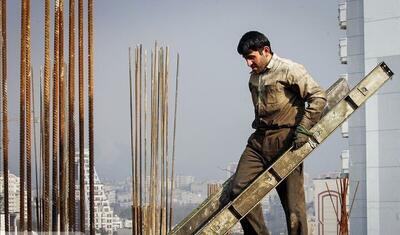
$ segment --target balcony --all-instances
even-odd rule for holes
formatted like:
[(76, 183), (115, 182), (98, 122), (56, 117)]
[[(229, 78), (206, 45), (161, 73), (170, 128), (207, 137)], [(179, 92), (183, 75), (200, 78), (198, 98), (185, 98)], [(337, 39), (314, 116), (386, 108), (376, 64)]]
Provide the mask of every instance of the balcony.
[(339, 55), (341, 64), (347, 64), (347, 38), (343, 38), (339, 39)]
[(344, 3), (339, 3), (338, 14), (338, 18), (340, 29), (346, 30), (347, 28), (347, 7), (346, 2), (342, 2)]

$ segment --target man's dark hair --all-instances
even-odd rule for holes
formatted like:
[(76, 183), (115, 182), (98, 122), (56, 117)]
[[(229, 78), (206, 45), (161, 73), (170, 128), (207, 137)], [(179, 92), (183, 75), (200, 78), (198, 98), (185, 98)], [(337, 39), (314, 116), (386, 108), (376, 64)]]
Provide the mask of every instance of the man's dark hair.
[(271, 46), (270, 48), (270, 42), (267, 37), (263, 34), (257, 31), (249, 31), (242, 36), (237, 47), (237, 52), (243, 56), (245, 56), (249, 54), (253, 51), (257, 51), (261, 52), (265, 46), (269, 47), (272, 54)]

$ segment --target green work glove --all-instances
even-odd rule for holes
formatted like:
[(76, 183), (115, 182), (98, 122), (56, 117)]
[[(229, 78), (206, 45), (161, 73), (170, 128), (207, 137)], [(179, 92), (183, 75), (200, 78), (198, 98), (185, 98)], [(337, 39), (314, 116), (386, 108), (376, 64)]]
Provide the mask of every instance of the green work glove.
[(297, 149), (304, 145), (307, 141), (308, 142), (309, 137), (312, 136), (312, 133), (304, 127), (302, 125), (298, 125), (295, 132), (294, 139), (294, 149)]

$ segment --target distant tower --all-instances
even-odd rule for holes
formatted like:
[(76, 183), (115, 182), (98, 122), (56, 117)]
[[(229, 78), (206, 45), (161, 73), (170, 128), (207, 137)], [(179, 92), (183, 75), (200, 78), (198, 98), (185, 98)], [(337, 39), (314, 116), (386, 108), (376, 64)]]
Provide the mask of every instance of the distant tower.
[[(113, 226), (115, 218), (114, 217), (113, 211), (103, 189), (104, 186), (101, 182), (98, 176), (95, 167), (94, 172), (94, 189), (95, 221), (95, 229), (100, 231), (102, 230), (108, 234), (111, 234), (118, 229)], [(86, 225), (88, 230), (89, 216), (89, 202), (88, 204), (90, 188), (89, 181), (89, 150), (85, 149), (84, 155), (84, 159), (85, 183), (85, 195), (86, 207), (85, 211), (86, 215)], [(75, 152), (75, 169), (79, 168), (79, 152)], [(79, 178), (77, 178), (76, 185), (76, 198), (79, 198)], [(77, 207), (79, 208), (79, 203), (77, 203)], [(77, 169), (75, 172), (79, 172)], [(77, 210), (79, 214), (79, 210), (77, 209)]]

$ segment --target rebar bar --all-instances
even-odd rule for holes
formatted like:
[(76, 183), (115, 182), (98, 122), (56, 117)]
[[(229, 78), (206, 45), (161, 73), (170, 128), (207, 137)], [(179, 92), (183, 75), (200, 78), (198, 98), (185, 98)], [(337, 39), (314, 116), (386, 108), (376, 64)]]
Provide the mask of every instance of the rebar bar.
[(155, 188), (154, 190), (155, 185), (154, 180), (155, 182), (155, 168), (154, 164), (155, 148), (155, 125), (154, 127), (155, 121), (155, 88), (154, 90), (155, 84), (155, 72), (154, 51), (152, 51), (151, 54), (151, 84), (150, 91), (151, 103), (150, 108), (151, 112), (150, 125), (151, 138), (150, 139), (150, 182), (149, 186), (150, 196), (149, 200), (150, 202), (150, 230), (150, 234), (156, 234), (155, 225)]
[(25, 69), (26, 79), (26, 97), (25, 95), (26, 108), (25, 112), (26, 118), (25, 120), (26, 124), (25, 128), (26, 130), (26, 177), (27, 199), (27, 228), (28, 232), (32, 231), (32, 178), (31, 180), (32, 173), (31, 168), (32, 170), (31, 157), (31, 50), (30, 46), (31, 42), (30, 24), (30, 0), (26, 0), (26, 37), (25, 42), (26, 42), (25, 46), (26, 54), (26, 65)]
[(54, 56), (53, 79), (53, 119), (53, 131), (52, 140), (53, 138), (52, 146), (53, 158), (52, 169), (53, 175), (52, 204), (52, 230), (57, 232), (58, 228), (58, 213), (59, 209), (58, 186), (58, 152), (59, 148), (58, 143), (58, 134), (59, 123), (58, 119), (59, 99), (59, 46), (59, 4), (60, 4), (59, 0), (56, 0), (55, 5), (55, 11), (54, 15), (55, 19), (54, 26)]
[(131, 59), (132, 57), (131, 52), (131, 48), (129, 47), (128, 51), (129, 79), (129, 92), (130, 96), (129, 100), (130, 108), (130, 142), (131, 152), (132, 172), (132, 206), (131, 204), (132, 212), (132, 217), (133, 227), (132, 231), (134, 235), (135, 233), (135, 227), (134, 225), (136, 222), (135, 207), (134, 207), (136, 191), (135, 190), (136, 184), (134, 176), (135, 174), (135, 168), (134, 153), (134, 149), (133, 138), (134, 140), (133, 133), (133, 117), (132, 86), (132, 66)]
[(49, 206), (50, 200), (49, 198), (50, 194), (50, 0), (45, 0), (45, 28), (44, 51), (45, 49), (44, 56), (44, 113), (44, 144), (43, 142), (44, 149), (43, 153), (44, 166), (43, 183), (44, 181), (43, 190), (43, 226), (41, 231), (50, 231), (49, 221), (50, 217), (49, 211), (50, 205)]
[(169, 85), (168, 87), (169, 81), (169, 47), (166, 47), (165, 62), (164, 87), (164, 104), (165, 106), (164, 111), (165, 119), (164, 117), (165, 127), (164, 135), (165, 141), (165, 175), (166, 180), (165, 185), (165, 229), (164, 227), (165, 233), (166, 235), (168, 231), (169, 205), (168, 201), (169, 197), (169, 190), (168, 192), (169, 184), (169, 177), (168, 179), (169, 173), (169, 155), (168, 157), (169, 150), (168, 145), (169, 147), (169, 131), (168, 133), (169, 125), (169, 119), (168, 121), (169, 113), (169, 97), (168, 93)]
[(148, 200), (147, 175), (147, 114), (148, 110), (147, 103), (147, 52), (145, 49), (144, 54), (144, 188), (144, 205), (147, 205), (146, 207), (146, 216), (144, 216), (144, 223), (145, 227), (144, 232), (145, 234), (149, 234), (149, 224), (150, 224), (148, 219), (149, 217), (148, 208), (149, 208), (148, 204), (147, 204)]
[(37, 231), (40, 232), (44, 230), (42, 229), (43, 223), (43, 172), (44, 158), (43, 154), (44, 144), (44, 102), (43, 97), (44, 89), (43, 82), (44, 78), (43, 77), (43, 67), (41, 67), (40, 70), (40, 74), (39, 83), (40, 83), (39, 90), (40, 91), (39, 98), (39, 112), (40, 110), (39, 119), (40, 120), (39, 127), (40, 130), (39, 133), (40, 138), (39, 143), (39, 159), (40, 157), (38, 169), (39, 175), (39, 179), (37, 192), (37, 208), (38, 206), (37, 213)]
[(85, 218), (86, 210), (85, 202), (86, 198), (85, 191), (85, 186), (84, 151), (84, 90), (84, 69), (83, 32), (83, 0), (78, 1), (79, 6), (78, 13), (78, 23), (79, 27), (78, 34), (78, 53), (79, 53), (78, 57), (79, 83), (79, 173), (80, 179), (79, 177), (80, 183), (80, 232), (85, 233), (85, 223), (86, 225)]
[(7, 14), (7, 0), (2, 0), (1, 7), (1, 16), (2, 46), (2, 82), (1, 86), (2, 92), (2, 125), (3, 127), (2, 132), (3, 140), (2, 138), (3, 152), (3, 174), (4, 182), (3, 186), (4, 198), (4, 203), (5, 225), (5, 232), (10, 232), (9, 223), (9, 197), (8, 164), (9, 166), (8, 159), (8, 102), (7, 79)]
[(68, 115), (69, 131), (68, 129), (69, 141), (68, 145), (69, 163), (69, 196), (69, 206), (68, 215), (69, 227), (69, 231), (76, 231), (75, 224), (75, 177), (76, 179), (75, 170), (75, 117), (74, 119), (75, 111), (75, 51), (75, 0), (70, 0), (69, 3), (69, 68), (68, 72), (69, 76), (68, 89), (69, 95), (68, 104), (69, 110)]
[(25, 198), (25, 113), (26, 105), (25, 101), (26, 83), (26, 49), (24, 45), (26, 45), (26, 22), (27, 14), (26, 16), (27, 9), (27, 5), (25, 0), (21, 0), (21, 46), (20, 69), (20, 170), (20, 230), (25, 232), (25, 209), (24, 204)]
[(65, 90), (64, 57), (64, 0), (59, 0), (59, 50), (59, 64), (58, 62), (59, 70), (59, 132), (59, 162), (60, 176), (59, 193), (60, 227), (60, 231), (63, 232), (65, 231), (67, 210), (66, 207), (66, 182), (67, 176), (65, 160), (66, 156), (65, 139)]
[(139, 45), (138, 52), (138, 106), (139, 116), (138, 125), (139, 129), (138, 136), (139, 141), (138, 145), (139, 149), (138, 148), (139, 160), (138, 164), (139, 168), (139, 188), (138, 192), (139, 196), (138, 200), (139, 216), (138, 231), (140, 235), (142, 234), (143, 215), (143, 211), (142, 209), (143, 205), (142, 196), (142, 166), (142, 132), (142, 118), (143, 114), (142, 109), (142, 56), (142, 45)]
[(93, 64), (94, 60), (93, 55), (94, 51), (93, 50), (93, 0), (88, 0), (88, 81), (89, 79), (88, 85), (89, 115), (89, 167), (90, 189), (90, 234), (93, 235), (95, 234), (95, 230), (94, 205), (94, 122), (93, 110), (94, 100), (94, 89)]
[(171, 169), (172, 167), (171, 174), (171, 186), (170, 199), (169, 228), (169, 232), (172, 228), (173, 222), (173, 209), (172, 205), (173, 201), (174, 181), (175, 175), (174, 176), (175, 162), (176, 141), (176, 127), (177, 113), (178, 91), (179, 63), (179, 54), (177, 54), (177, 61), (175, 85), (175, 92), (174, 113), (173, 134), (172, 154), (172, 158)]

